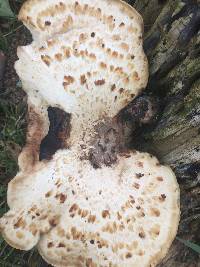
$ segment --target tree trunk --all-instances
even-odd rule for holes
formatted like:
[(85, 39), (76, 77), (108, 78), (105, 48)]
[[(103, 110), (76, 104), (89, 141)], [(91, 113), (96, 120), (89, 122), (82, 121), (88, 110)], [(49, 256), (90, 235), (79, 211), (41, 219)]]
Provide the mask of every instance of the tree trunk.
[[(178, 236), (196, 243), (200, 245), (200, 56), (200, 2), (197, 0), (171, 0), (167, 1), (161, 0), (138, 0), (134, 1), (130, 1), (143, 16), (145, 27), (145, 40), (144, 47), (149, 60), (150, 68), (150, 76), (147, 93), (159, 97), (161, 105), (161, 110), (159, 118), (156, 124), (150, 129), (144, 128), (140, 129), (140, 138), (136, 140), (134, 146), (141, 150), (147, 151), (156, 154), (163, 163), (171, 165), (175, 170), (181, 190), (181, 219)], [(167, 257), (160, 265), (160, 267), (200, 267), (200, 259), (199, 255), (186, 247), (179, 242), (175, 241)], [(143, 144), (138, 147), (138, 143)]]
[[(160, 114), (156, 123), (152, 126), (146, 126), (141, 128), (137, 134), (138, 138), (134, 137), (134, 146), (140, 150), (147, 151), (156, 155), (163, 163), (171, 165), (176, 173), (181, 190), (181, 209), (182, 213), (178, 236), (184, 239), (200, 244), (200, 57), (200, 34), (199, 30), (200, 24), (200, 0), (127, 0), (127, 2), (135, 7), (142, 15), (144, 19), (145, 39), (144, 47), (149, 60), (150, 68), (150, 77), (148, 86), (145, 92), (160, 99)], [(200, 259), (199, 255), (186, 247), (178, 241), (174, 241), (170, 251), (159, 267), (200, 267)], [(10, 72), (6, 71), (7, 82), (6, 87), (10, 88), (13, 82), (15, 89), (16, 80), (9, 79)], [(7, 69), (11, 69), (15, 58), (13, 58), (8, 65)], [(48, 266), (43, 261), (40, 267)], [(21, 34), (19, 39), (23, 39)], [(34, 264), (38, 261), (35, 259)], [(13, 93), (17, 90), (13, 89)]]

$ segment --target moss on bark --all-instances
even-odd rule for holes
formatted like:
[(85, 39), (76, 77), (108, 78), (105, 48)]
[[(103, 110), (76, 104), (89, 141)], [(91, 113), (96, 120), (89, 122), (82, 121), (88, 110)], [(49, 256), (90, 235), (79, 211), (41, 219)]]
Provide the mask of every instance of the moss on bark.
[[(160, 158), (163, 163), (170, 164), (175, 170), (181, 189), (181, 207), (182, 215), (178, 235), (184, 239), (191, 240), (199, 244), (200, 240), (200, 200), (199, 196), (200, 192), (200, 91), (200, 34), (199, 30), (200, 20), (200, 1), (189, 0), (147, 1), (135, 1), (136, 7), (139, 7), (144, 19), (145, 24), (153, 22), (153, 24), (145, 34), (145, 42), (144, 46), (149, 60), (150, 68), (150, 78), (147, 90), (148, 94), (151, 94), (160, 98), (161, 110), (158, 121), (152, 128), (146, 127), (141, 130), (141, 137), (135, 144), (140, 149), (156, 154)], [(200, 266), (200, 256), (184, 246), (177, 241), (175, 241), (169, 253), (165, 259), (160, 265), (160, 267), (196, 267)]]

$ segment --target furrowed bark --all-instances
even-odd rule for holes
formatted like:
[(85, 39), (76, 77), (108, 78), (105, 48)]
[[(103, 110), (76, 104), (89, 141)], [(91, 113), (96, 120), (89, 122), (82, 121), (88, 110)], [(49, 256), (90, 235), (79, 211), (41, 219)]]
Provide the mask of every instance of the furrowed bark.
[[(135, 2), (135, 7), (142, 13), (146, 27), (144, 47), (149, 60), (150, 68), (150, 77), (147, 90), (147, 94), (151, 94), (160, 98), (161, 108), (158, 121), (150, 128), (148, 127), (140, 129), (140, 138), (136, 139), (133, 146), (141, 150), (148, 151), (158, 156), (162, 163), (171, 165), (176, 173), (181, 190), (181, 209), (182, 213), (178, 236), (184, 239), (200, 244), (200, 30), (200, 2), (196, 0), (173, 0), (163, 1), (139, 0)], [(200, 267), (200, 256), (177, 241), (175, 241), (168, 255), (159, 266), (162, 267)]]

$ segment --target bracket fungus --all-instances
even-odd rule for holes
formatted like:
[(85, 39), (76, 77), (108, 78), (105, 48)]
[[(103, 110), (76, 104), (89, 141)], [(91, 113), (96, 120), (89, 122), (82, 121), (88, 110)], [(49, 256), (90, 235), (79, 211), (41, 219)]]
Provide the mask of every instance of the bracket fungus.
[[(170, 168), (159, 164), (158, 160), (149, 154), (130, 151), (119, 151), (114, 162), (108, 166), (104, 164), (97, 168), (93, 167), (88, 156), (93, 146), (98, 127), (108, 121), (112, 121), (120, 111), (146, 87), (148, 76), (148, 64), (143, 49), (143, 22), (141, 17), (134, 9), (124, 2), (119, 0), (28, 0), (20, 10), (19, 18), (31, 32), (33, 36), (32, 44), (18, 49), (18, 60), (15, 67), (28, 96), (29, 114), (29, 121), (26, 145), (19, 158), (20, 171), (8, 186), (8, 203), (10, 210), (0, 220), (0, 229), (3, 236), (10, 245), (20, 250), (29, 250), (36, 246), (44, 259), (53, 266), (120, 267), (156, 266), (166, 254), (177, 232), (180, 212), (179, 207), (179, 188), (174, 174)], [(66, 137), (67, 148), (56, 151), (52, 159), (39, 161), (39, 147), (49, 130), (48, 107), (58, 108), (71, 115), (70, 130)]]

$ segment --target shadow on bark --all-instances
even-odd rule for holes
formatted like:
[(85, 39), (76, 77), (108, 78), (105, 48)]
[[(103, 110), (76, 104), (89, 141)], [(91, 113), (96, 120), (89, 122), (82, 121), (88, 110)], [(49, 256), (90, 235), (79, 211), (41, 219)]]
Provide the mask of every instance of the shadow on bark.
[[(164, 164), (170, 164), (176, 173), (181, 190), (181, 209), (182, 213), (178, 236), (184, 239), (191, 240), (200, 245), (200, 30), (200, 2), (196, 0), (170, 0), (166, 1), (152, 0), (137, 0), (135, 1), (130, 1), (143, 16), (145, 27), (145, 41), (144, 46), (150, 65), (150, 77), (147, 90), (147, 94), (156, 96), (160, 98), (161, 110), (158, 121), (154, 125), (141, 128), (136, 134), (133, 146), (135, 148), (152, 153), (158, 156)], [(199, 255), (178, 242), (179, 241), (175, 241), (169, 253), (163, 262), (158, 266), (167, 267), (196, 267), (200, 266), (200, 259)]]

